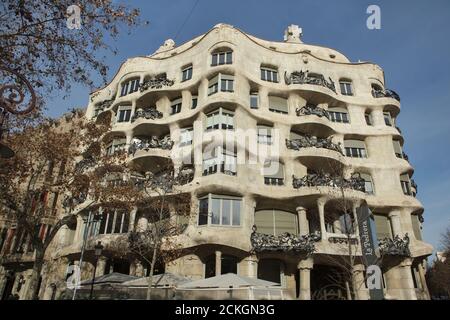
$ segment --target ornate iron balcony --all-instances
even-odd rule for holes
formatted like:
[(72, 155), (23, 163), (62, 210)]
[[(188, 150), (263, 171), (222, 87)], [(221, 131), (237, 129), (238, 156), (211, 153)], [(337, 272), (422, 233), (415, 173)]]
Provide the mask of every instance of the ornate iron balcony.
[(128, 150), (128, 153), (134, 155), (137, 151), (142, 150), (156, 149), (157, 148), (165, 150), (171, 150), (173, 146), (174, 142), (171, 139), (169, 135), (166, 136), (162, 138), (160, 138), (153, 136), (147, 139), (143, 139), (139, 141), (134, 141), (130, 146)]
[(394, 99), (400, 102), (400, 96), (394, 91), (389, 89), (383, 90), (378, 90), (372, 89), (372, 95), (374, 98), (378, 98), (389, 97)]
[(340, 144), (333, 143), (331, 138), (319, 138), (313, 135), (312, 136), (308, 135), (303, 135), (298, 139), (294, 139), (290, 140), (286, 139), (286, 145), (288, 149), (299, 150), (302, 148), (312, 148), (310, 147), (328, 149), (334, 151), (336, 151), (343, 155), (343, 152)]
[(294, 71), (288, 76), (287, 72), (285, 72), (285, 82), (287, 85), (294, 84), (309, 84), (322, 86), (327, 88), (331, 90), (336, 94), (336, 89), (335, 84), (330, 77), (328, 82), (322, 74), (316, 74), (310, 77), (308, 69), (306, 72), (300, 71)]
[(286, 232), (277, 236), (272, 235), (268, 234), (256, 233), (257, 228), (254, 224), (253, 231), (250, 237), (252, 248), (253, 251), (258, 252), (271, 251), (294, 252), (304, 252), (310, 255), (315, 251), (315, 243), (321, 239), (321, 234), (318, 232), (311, 234), (301, 236), (294, 235)]
[(176, 178), (177, 182), (179, 185), (183, 185), (189, 183), (193, 180), (195, 171), (196, 170), (192, 167), (183, 167), (185, 168), (181, 168)]
[(138, 119), (139, 118), (151, 119), (152, 120), (157, 119), (161, 119), (163, 116), (164, 115), (160, 112), (154, 107), (149, 107), (151, 108), (143, 109), (140, 108), (136, 110), (131, 120), (132, 123)]
[(96, 160), (91, 156), (88, 157), (83, 159), (78, 162), (75, 166), (75, 170), (78, 172), (82, 172), (87, 169), (96, 165)]
[(411, 186), (413, 190), (412, 189), (412, 194), (415, 196), (417, 195), (418, 191), (418, 186), (413, 178), (412, 180), (411, 178)]
[(340, 177), (325, 173), (310, 173), (301, 178), (296, 178), (293, 174), (293, 186), (296, 190), (302, 187), (314, 187), (321, 186), (338, 187), (342, 187), (346, 189), (352, 189), (358, 191), (365, 192), (365, 180), (357, 173), (353, 175), (350, 179), (341, 179)]
[(382, 255), (395, 256), (399, 256), (410, 257), (411, 255), (409, 248), (409, 244), (410, 240), (407, 232), (402, 239), (398, 234), (393, 239), (389, 238), (379, 239), (378, 243), (381, 256)]
[(301, 108), (297, 108), (296, 111), (297, 116), (311, 115), (315, 115), (319, 117), (324, 117), (330, 120), (330, 115), (327, 110), (312, 104), (305, 104), (307, 105)]
[(167, 79), (166, 74), (161, 74), (163, 75), (156, 76), (153, 78), (147, 79), (142, 82), (139, 86), (139, 92), (143, 92), (149, 89), (160, 89), (163, 87), (167, 86), (171, 86), (175, 83), (173, 82), (175, 81)]

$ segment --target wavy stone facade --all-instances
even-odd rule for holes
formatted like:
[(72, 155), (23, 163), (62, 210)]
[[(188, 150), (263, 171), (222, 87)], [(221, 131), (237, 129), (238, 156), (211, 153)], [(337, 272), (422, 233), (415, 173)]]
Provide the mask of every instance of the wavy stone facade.
[[(400, 97), (386, 88), (384, 72), (378, 65), (367, 62), (352, 63), (342, 54), (332, 49), (302, 43), (298, 29), (290, 27), (283, 42), (264, 41), (228, 25), (220, 24), (205, 34), (177, 47), (169, 40), (152, 56), (131, 58), (122, 64), (111, 82), (105, 87), (91, 94), (86, 116), (92, 120), (106, 112), (112, 112), (111, 153), (116, 148), (129, 149), (129, 161), (138, 163), (151, 172), (163, 159), (171, 159), (176, 169), (187, 163), (193, 167), (193, 178), (181, 188), (191, 193), (193, 212), (186, 231), (180, 238), (187, 254), (164, 266), (165, 271), (195, 279), (228, 272), (279, 282), (290, 299), (318, 299), (327, 297), (326, 286), (338, 291), (346, 284), (325, 283), (326, 273), (335, 271), (339, 257), (348, 257), (348, 238), (356, 248), (355, 270), (352, 281), (357, 284), (355, 298), (368, 299), (368, 292), (363, 283), (364, 273), (355, 214), (360, 205), (367, 204), (373, 213), (378, 239), (408, 239), (408, 251), (388, 251), (390, 241), (383, 241), (383, 284), (386, 297), (393, 299), (428, 299), (424, 273), (425, 258), (433, 252), (431, 246), (422, 241), (421, 230), (423, 207), (415, 197), (417, 188), (411, 179), (413, 169), (402, 152), (403, 136), (394, 123), (400, 112)], [(80, 216), (76, 230), (64, 229), (60, 233), (53, 258), (72, 264), (78, 264), (83, 236), (83, 220)], [(98, 275), (111, 271), (127, 272), (138, 277), (145, 274), (145, 266), (138, 261), (119, 261), (110, 253), (99, 260)], [(346, 214), (339, 205), (341, 194), (335, 183), (336, 168), (342, 168), (346, 183), (344, 199), (349, 209)], [(42, 298), (51, 298), (50, 286), (62, 280), (60, 275), (48, 274), (41, 291)], [(94, 234), (89, 240), (107, 242), (125, 233), (122, 228), (118, 233)], [(133, 212), (126, 217), (130, 229), (148, 223)], [(90, 270), (88, 254), (82, 276), (87, 280)], [(217, 152), (207, 155), (206, 149), (212, 146)], [(269, 164), (275, 164), (275, 170), (266, 169)], [(255, 156), (267, 155), (252, 161)], [(345, 221), (352, 221), (350, 229)]]

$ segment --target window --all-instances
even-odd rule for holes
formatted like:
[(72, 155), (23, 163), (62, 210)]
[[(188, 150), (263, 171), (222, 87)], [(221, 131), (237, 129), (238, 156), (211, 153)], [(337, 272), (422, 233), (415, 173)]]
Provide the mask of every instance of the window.
[(272, 144), (272, 127), (264, 125), (258, 125), (257, 128), (257, 139), (258, 143), (270, 145)]
[(212, 174), (219, 172), (234, 176), (236, 175), (236, 162), (237, 156), (235, 152), (227, 150), (220, 146), (213, 148), (210, 153), (204, 152), (203, 157), (203, 174), (204, 176)]
[(253, 109), (258, 109), (259, 103), (259, 97), (258, 92), (251, 92), (250, 95), (250, 108)]
[(276, 69), (261, 67), (261, 80), (277, 83), (278, 81), (278, 70)]
[(283, 164), (277, 161), (269, 161), (271, 160), (264, 162), (264, 183), (267, 185), (275, 185), (277, 186), (284, 185), (284, 171)]
[(340, 87), (341, 93), (342, 95), (351, 96), (353, 95), (352, 86), (352, 82), (347, 80), (342, 80), (338, 83), (340, 83)]
[(392, 118), (390, 112), (383, 112), (384, 120), (386, 125), (388, 126), (392, 126), (393, 124)]
[(91, 233), (93, 235), (100, 234), (127, 233), (129, 225), (129, 213), (117, 210), (112, 211), (104, 211), (101, 216), (101, 220), (100, 222)]
[(356, 140), (345, 140), (344, 142), (346, 154), (347, 157), (362, 158), (367, 158), (367, 155), (364, 141)]
[(232, 51), (225, 51), (221, 52), (217, 52), (212, 54), (212, 66), (222, 65), (227, 64), (232, 64)]
[(114, 153), (125, 149), (126, 143), (126, 138), (116, 138), (110, 143), (106, 149), (106, 154), (109, 156), (113, 155)]
[(139, 79), (133, 79), (122, 84), (121, 93), (120, 97), (121, 96), (124, 96), (131, 93), (135, 92), (139, 90)]
[(374, 213), (374, 219), (376, 231), (376, 235), (377, 239), (393, 238), (392, 237), (392, 231), (390, 221), (388, 217), (384, 215)]
[(182, 82), (192, 79), (193, 69), (192, 65), (189, 66), (182, 69)]
[(415, 214), (411, 215), (413, 231), (416, 239), (418, 240), (422, 240), (421, 228), (421, 224), (419, 216)]
[(219, 109), (208, 114), (207, 113), (207, 117), (206, 130), (221, 129), (225, 129), (230, 130), (234, 129), (234, 112), (228, 110), (223, 108), (219, 108)]
[(185, 128), (181, 129), (180, 134), (180, 146), (183, 146), (192, 144), (193, 138), (193, 128), (191, 127), (187, 128)]
[(131, 107), (129, 106), (122, 106), (120, 107), (119, 108), (117, 122), (120, 123), (125, 122), (129, 122), (131, 117)]
[(370, 194), (374, 194), (374, 191), (372, 179), (371, 175), (363, 173), (361, 173), (360, 176), (364, 179), (365, 183), (365, 193)]
[(194, 96), (192, 96), (191, 107), (191, 109), (195, 109), (197, 107), (198, 103), (198, 96), (196, 95)]
[(171, 115), (173, 115), (181, 112), (182, 102), (182, 98), (179, 98), (172, 101), (171, 102)]
[(285, 211), (276, 209), (272, 209), (268, 210), (260, 210), (255, 212), (255, 224), (257, 228), (258, 233), (274, 235), (276, 236), (287, 232), (294, 235), (298, 235), (298, 226), (297, 215), (290, 212)]
[(230, 75), (220, 74), (210, 80), (209, 82), (208, 91), (208, 95), (216, 94), (219, 90), (219, 82), (220, 84), (220, 91), (225, 92), (233, 92), (234, 90), (234, 76)]
[(406, 172), (404, 175), (403, 173), (400, 177), (401, 186), (404, 194), (407, 195), (412, 195), (410, 179), (408, 174)]
[(403, 153), (401, 144), (399, 140), (393, 140), (393, 144), (394, 152), (397, 158), (403, 158)]
[(241, 200), (240, 198), (215, 195), (210, 194), (202, 199), (201, 198), (199, 204), (200, 208), (199, 215), (199, 225), (211, 225), (234, 226), (240, 226), (241, 212)]
[(135, 92), (139, 90), (139, 79), (134, 79), (130, 81), (130, 84), (129, 93), (131, 93)]
[(330, 114), (330, 119), (332, 122), (343, 123), (349, 123), (349, 117), (348, 112), (346, 108), (336, 107), (330, 107), (328, 110), (329, 116)]
[(287, 99), (281, 97), (273, 96), (269, 96), (269, 110), (273, 112), (284, 114), (288, 114), (288, 106)]
[(339, 220), (340, 230), (342, 234), (353, 234), (354, 232), (354, 222), (351, 215), (348, 213), (344, 213), (339, 216)]
[(365, 120), (367, 125), (369, 126), (373, 126), (373, 122), (372, 115), (370, 112), (366, 112), (365, 115)]
[[(238, 266), (238, 260), (236, 257), (228, 255), (222, 255), (221, 258), (221, 267), (220, 269), (222, 274), (232, 273), (237, 274)], [(216, 276), (216, 257), (215, 255), (211, 255), (206, 259), (205, 266), (205, 279), (211, 277)]]

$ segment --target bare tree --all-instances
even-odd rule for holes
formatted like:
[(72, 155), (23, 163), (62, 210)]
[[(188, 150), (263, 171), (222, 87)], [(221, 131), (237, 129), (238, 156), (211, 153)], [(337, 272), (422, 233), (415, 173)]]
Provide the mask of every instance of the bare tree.
[(442, 235), (441, 241), (441, 245), (442, 255), (436, 258), (431, 267), (427, 271), (426, 278), (430, 294), (434, 298), (438, 298), (445, 297), (446, 299), (450, 299), (450, 226)]

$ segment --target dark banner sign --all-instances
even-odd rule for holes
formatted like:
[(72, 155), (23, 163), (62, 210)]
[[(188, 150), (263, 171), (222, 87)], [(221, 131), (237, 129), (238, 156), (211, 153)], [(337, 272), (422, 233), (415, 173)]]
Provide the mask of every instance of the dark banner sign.
[(374, 226), (374, 222), (371, 217), (370, 209), (365, 205), (363, 205), (357, 209), (357, 215), (363, 260), (366, 267), (366, 280), (369, 290), (371, 300), (383, 300), (384, 298), (382, 283), (382, 272), (377, 264), (378, 258), (376, 254), (376, 235)]

